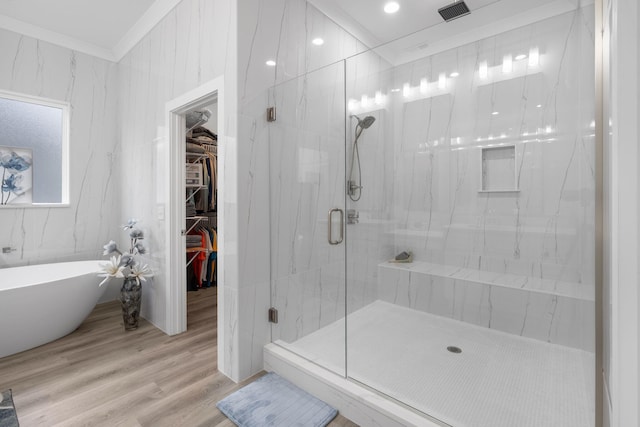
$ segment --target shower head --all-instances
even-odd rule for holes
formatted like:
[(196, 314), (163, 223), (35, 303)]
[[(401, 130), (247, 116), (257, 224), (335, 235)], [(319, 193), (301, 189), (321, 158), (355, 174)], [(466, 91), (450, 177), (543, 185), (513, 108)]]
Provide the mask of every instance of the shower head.
[(357, 126), (361, 127), (362, 129), (366, 129), (370, 127), (375, 121), (375, 117), (371, 116), (367, 116), (363, 119), (361, 119), (357, 116), (356, 115), (352, 115), (352, 117), (355, 117), (358, 121)]
[[(362, 119), (355, 115), (351, 115), (350, 117), (354, 117), (358, 120), (355, 129), (355, 138), (353, 144), (353, 149), (351, 159), (351, 166), (349, 174), (348, 189), (347, 191), (349, 196), (352, 201), (356, 201), (360, 200), (362, 190), (361, 179), (361, 169), (358, 146), (358, 141), (364, 130), (369, 128), (376, 120), (374, 116), (367, 116)], [(356, 163), (358, 172), (357, 176), (357, 180), (353, 177), (354, 171), (354, 166)]]

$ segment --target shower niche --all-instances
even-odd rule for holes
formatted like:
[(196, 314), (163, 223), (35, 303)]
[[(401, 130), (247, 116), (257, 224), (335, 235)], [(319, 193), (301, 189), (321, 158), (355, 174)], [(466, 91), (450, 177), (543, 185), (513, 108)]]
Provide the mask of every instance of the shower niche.
[(478, 192), (515, 192), (519, 191), (517, 187), (516, 162), (516, 148), (514, 144), (509, 146), (491, 147), (481, 148), (481, 188)]

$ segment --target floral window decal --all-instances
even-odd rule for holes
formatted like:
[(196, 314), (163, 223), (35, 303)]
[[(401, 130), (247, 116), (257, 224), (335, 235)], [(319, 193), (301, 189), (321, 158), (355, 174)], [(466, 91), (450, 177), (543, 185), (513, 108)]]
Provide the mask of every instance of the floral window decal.
[(1, 205), (32, 204), (32, 150), (23, 148), (0, 146), (0, 175), (1, 181), (0, 204)]

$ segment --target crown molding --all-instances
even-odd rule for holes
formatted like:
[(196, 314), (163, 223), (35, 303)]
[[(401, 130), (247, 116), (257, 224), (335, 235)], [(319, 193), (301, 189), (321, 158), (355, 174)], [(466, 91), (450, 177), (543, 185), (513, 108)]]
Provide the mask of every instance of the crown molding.
[(117, 63), (136, 45), (170, 12), (183, 0), (156, 0), (142, 16), (128, 31), (112, 49), (107, 48), (86, 42), (80, 39), (42, 28), (38, 26), (0, 14), (0, 28), (31, 37), (66, 48)]
[(114, 60), (118, 62), (133, 48), (169, 13), (183, 0), (156, 0), (146, 12), (142, 16), (127, 32), (113, 48), (113, 55), (116, 59)]
[(113, 62), (116, 62), (116, 58), (111, 50), (91, 43), (85, 42), (76, 38), (72, 37), (12, 18), (5, 15), (0, 15), (0, 28), (31, 37), (60, 46)]

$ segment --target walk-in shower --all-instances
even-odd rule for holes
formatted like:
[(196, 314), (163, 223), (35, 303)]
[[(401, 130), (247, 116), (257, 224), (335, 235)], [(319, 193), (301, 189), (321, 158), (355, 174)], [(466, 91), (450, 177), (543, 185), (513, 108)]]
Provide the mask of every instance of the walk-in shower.
[[(330, 377), (343, 378), (442, 425), (483, 427), (544, 426), (585, 427), (595, 426), (595, 177), (594, 5), (577, 7), (569, 6), (530, 16), (530, 22), (479, 31), (475, 39), (441, 42), (442, 49), (419, 48), (416, 38), (406, 39), (363, 53), (271, 88), (265, 99), (275, 100), (279, 120), (268, 124), (270, 184), (271, 304), (278, 312), (278, 323), (271, 324), (273, 346), (311, 361)], [(358, 209), (359, 223), (347, 226), (343, 216), (326, 213)], [(341, 227), (345, 242), (331, 245), (326, 236)], [(412, 263), (390, 262), (401, 252), (412, 253)], [(444, 25), (460, 25), (485, 13), (477, 12)]]
[[(351, 159), (351, 163), (348, 176), (347, 187), (347, 191), (348, 195), (353, 202), (358, 201), (362, 194), (362, 175), (359, 152), (358, 142), (364, 130), (369, 128), (375, 121), (374, 116), (367, 116), (362, 119), (355, 115), (351, 115), (351, 117), (356, 119), (357, 123), (355, 127), (355, 134), (352, 146)], [(357, 175), (354, 177), (354, 166), (357, 167)]]

